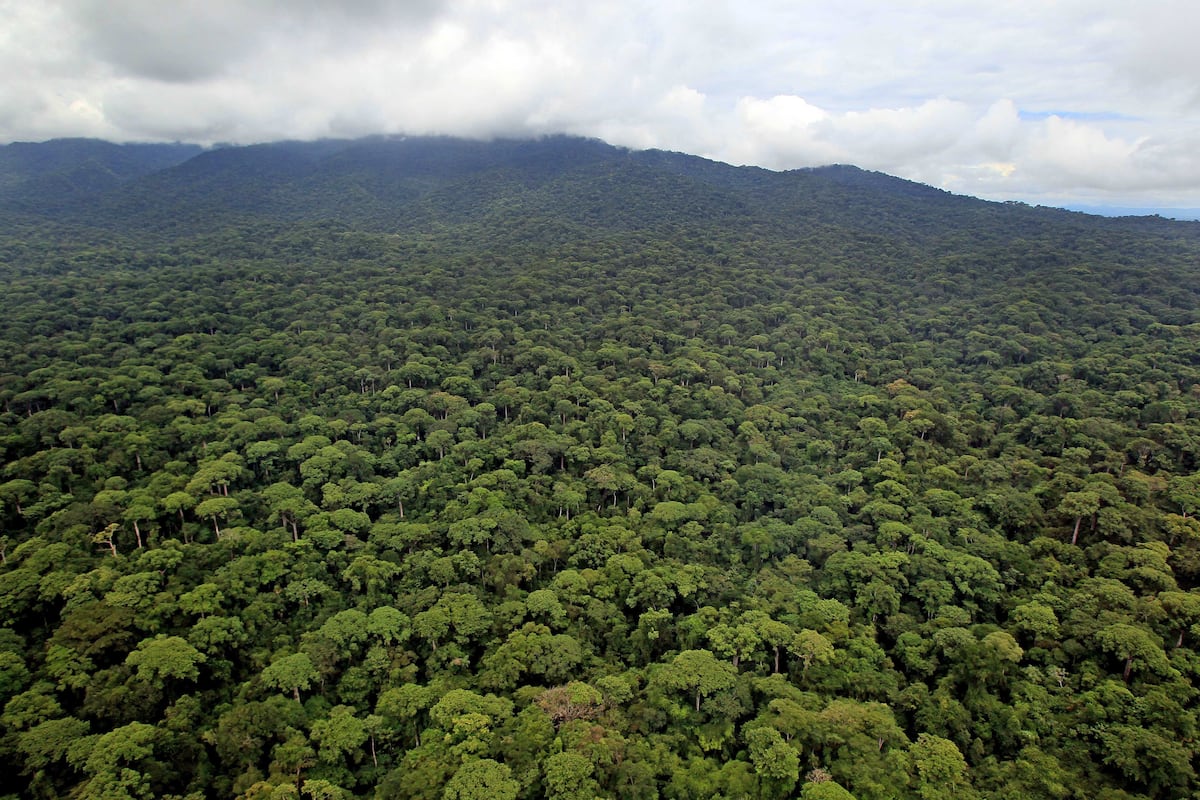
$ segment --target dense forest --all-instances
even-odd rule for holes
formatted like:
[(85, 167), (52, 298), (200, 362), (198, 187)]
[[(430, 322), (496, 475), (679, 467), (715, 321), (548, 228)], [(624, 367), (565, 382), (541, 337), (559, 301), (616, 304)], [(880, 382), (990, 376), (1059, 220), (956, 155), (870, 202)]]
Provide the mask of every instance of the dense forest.
[(964, 198), (847, 166), (779, 173), (554, 137), (531, 142), (385, 139), (213, 149), (74, 141), (0, 147), (0, 764), (0, 795), (25, 798), (401, 798), (405, 800), (1013, 799), (1136, 800), (1198, 798), (1200, 602), (1200, 224), (1098, 217)]

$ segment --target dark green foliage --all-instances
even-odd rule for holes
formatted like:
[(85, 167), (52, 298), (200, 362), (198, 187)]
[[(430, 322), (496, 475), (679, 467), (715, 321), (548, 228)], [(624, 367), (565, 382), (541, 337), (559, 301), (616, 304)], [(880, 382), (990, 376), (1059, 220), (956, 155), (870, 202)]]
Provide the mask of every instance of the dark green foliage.
[(0, 202), (6, 211), (18, 211), (60, 214), (77, 203), (86, 202), (135, 180), (191, 159), (201, 151), (199, 146), (178, 144), (153, 145), (149, 144), (119, 145), (92, 139), (63, 139), (45, 143), (14, 143), (0, 147)]
[(127, 169), (112, 186), (6, 218), (0, 250), (0, 708), (1, 791), (32, 797), (855, 797), (1185, 797), (1195, 793), (1200, 563), (1200, 234), (1195, 226), (988, 204), (845, 167), (780, 174), (566, 139), (493, 143), (384, 139), (215, 150), (163, 171)]

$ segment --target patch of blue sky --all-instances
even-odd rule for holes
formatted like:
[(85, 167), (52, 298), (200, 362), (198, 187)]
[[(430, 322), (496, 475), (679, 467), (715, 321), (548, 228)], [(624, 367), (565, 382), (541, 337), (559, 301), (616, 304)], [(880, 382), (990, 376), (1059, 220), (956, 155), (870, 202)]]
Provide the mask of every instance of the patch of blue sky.
[(1038, 111), (1022, 109), (1018, 112), (1020, 119), (1028, 121), (1036, 121), (1054, 117), (1064, 119), (1088, 122), (1108, 122), (1112, 121), (1129, 122), (1139, 122), (1141, 118), (1111, 111), (1082, 111), (1054, 110)]
[(1148, 216), (1155, 215), (1170, 219), (1182, 221), (1200, 221), (1200, 208), (1157, 207), (1104, 205), (1069, 203), (1062, 206), (1069, 210), (1096, 215), (1112, 217), (1135, 216)]

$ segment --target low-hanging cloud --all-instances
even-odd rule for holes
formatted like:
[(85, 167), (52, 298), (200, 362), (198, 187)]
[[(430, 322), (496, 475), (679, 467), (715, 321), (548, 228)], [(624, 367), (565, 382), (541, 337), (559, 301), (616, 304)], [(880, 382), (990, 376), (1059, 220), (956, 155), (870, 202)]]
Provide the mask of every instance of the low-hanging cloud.
[(716, 0), (567, 4), (545, 0), (452, 0), (319, 2), (309, 0), (0, 0), (0, 75), (0, 140), (86, 135), (121, 140), (243, 142), (385, 133), (443, 133), (478, 137), (568, 133), (595, 136), (626, 146), (677, 149), (723, 160), (780, 169), (848, 162), (976, 195), (1050, 202), (1107, 199), (1119, 205), (1200, 205), (1200, 63), (1190, 33), (1200, 21), (1200, 7), (1167, 0), (1148, 10), (1109, 0), (971, 6), (948, 0), (899, 5), (868, 0), (799, 4), (782, 0), (736, 6)]

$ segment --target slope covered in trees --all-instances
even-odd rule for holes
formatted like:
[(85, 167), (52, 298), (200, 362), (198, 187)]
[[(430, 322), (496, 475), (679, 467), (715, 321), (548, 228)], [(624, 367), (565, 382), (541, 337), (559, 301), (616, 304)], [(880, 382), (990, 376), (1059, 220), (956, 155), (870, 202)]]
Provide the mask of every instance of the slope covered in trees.
[(1193, 224), (1116, 220), (976, 201), (846, 167), (779, 174), (565, 139), (487, 144), (438, 140), (331, 142), (210, 151), (62, 205), (33, 203), (8, 217), (0, 244), (0, 520), (0, 754), (6, 791), (20, 797), (741, 798), (1185, 798), (1195, 793), (1200, 561), (1200, 235)]

